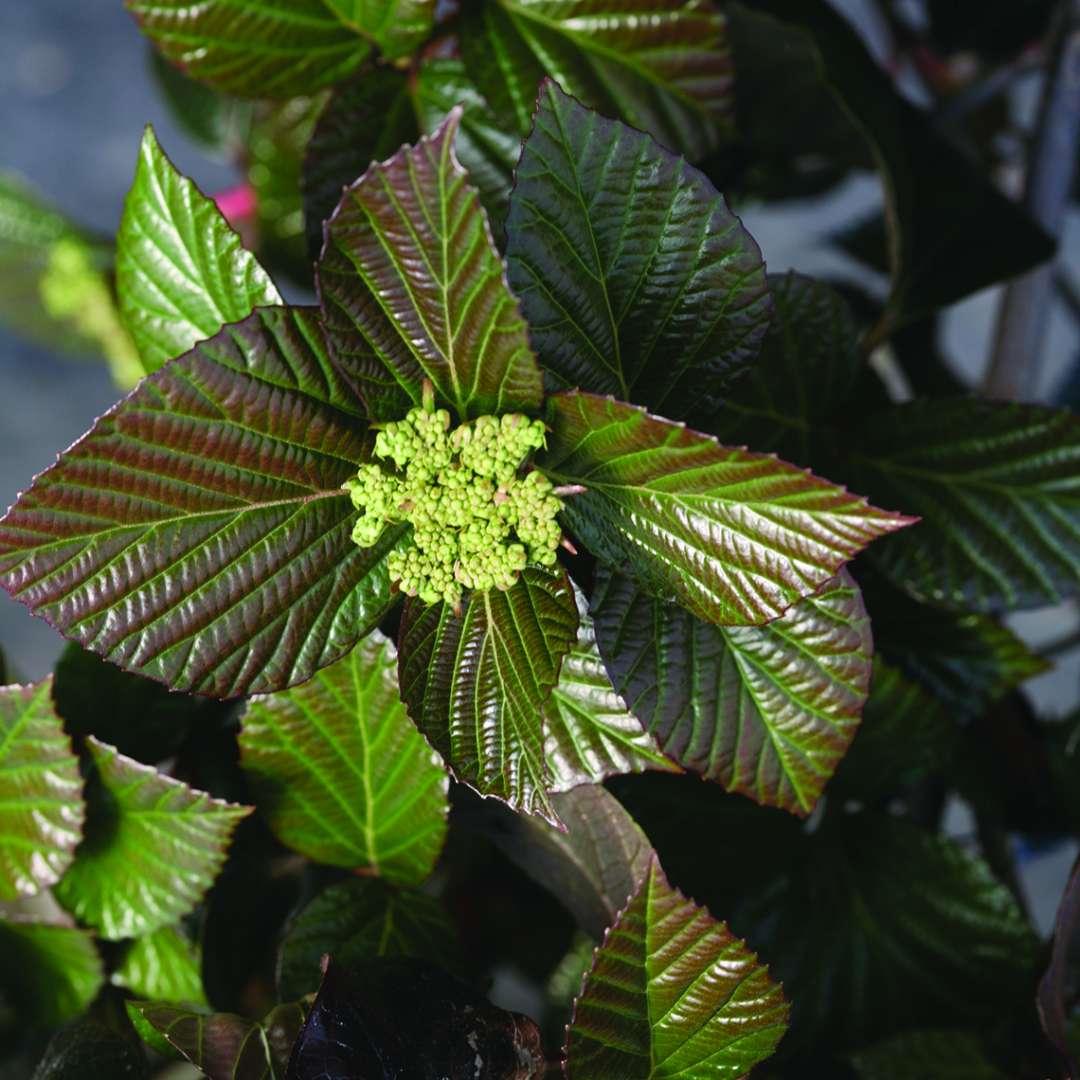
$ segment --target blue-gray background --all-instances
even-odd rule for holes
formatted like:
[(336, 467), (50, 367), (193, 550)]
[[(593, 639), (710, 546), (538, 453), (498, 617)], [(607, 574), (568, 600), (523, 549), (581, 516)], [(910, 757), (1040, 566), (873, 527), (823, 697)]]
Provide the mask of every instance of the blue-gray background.
[[(118, 0), (0, 0), (0, 168), (17, 170), (62, 211), (86, 226), (110, 234), (116, 230), (144, 124), (152, 123), (174, 163), (209, 192), (225, 188), (238, 179), (230, 167), (211, 161), (171, 122), (154, 88), (147, 62), (147, 45)], [(12, 337), (0, 327), (0, 511), (118, 396), (103, 363), (60, 358)], [(744, 207), (742, 217), (763, 248), (771, 271), (793, 267), (811, 273), (847, 276), (866, 282), (867, 273), (827, 246), (828, 233), (881, 202), (880, 186), (875, 176), (856, 176), (828, 199), (791, 203), (779, 208)], [(38, 679), (49, 671), (63, 643), (51, 628), (0, 593), (0, 643), (18, 680)], [(946, 323), (946, 345), (956, 369), (976, 381), (985, 364), (997, 297), (993, 289), (956, 307)], [(1039, 924), (1047, 928), (1072, 856), (1072, 848), (1025, 861), (1025, 877)], [(1057, 713), (1072, 705), (1080, 678), (1080, 660), (1074, 656), (1031, 686), (1043, 709)], [(1080, 347), (1072, 327), (1060, 312), (1053, 315), (1042, 393), (1047, 394)], [(1020, 616), (1013, 625), (1036, 643), (1054, 638), (1075, 624), (1075, 607), (1066, 604), (1061, 609)], [(883, 40), (868, 0), (832, 0), (859, 24), (872, 48), (880, 52)], [(1013, 106), (1020, 118), (1030, 120), (1038, 87), (1031, 79), (1014, 94)], [(1080, 223), (1072, 219), (1064, 237), (1067, 262), (1080, 269)], [(962, 807), (956, 807), (952, 831), (964, 836), (971, 827)]]

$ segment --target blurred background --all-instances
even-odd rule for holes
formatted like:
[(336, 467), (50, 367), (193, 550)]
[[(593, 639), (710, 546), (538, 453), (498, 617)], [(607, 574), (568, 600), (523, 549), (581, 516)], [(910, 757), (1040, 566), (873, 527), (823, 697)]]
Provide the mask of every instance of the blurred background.
[[(33, 3), (5, 3), (0, 18), (0, 168), (21, 174), (43, 198), (90, 230), (110, 236), (117, 227), (144, 125), (150, 122), (174, 163), (211, 195), (229, 189), (241, 179), (235, 167), (212, 159), (171, 119), (153, 75), (148, 46), (119, 0), (37, 0)], [(118, 398), (108, 367), (91, 356), (80, 362), (19, 339), (0, 326), (0, 508), (4, 506)], [(763, 249), (771, 272), (794, 269), (884, 294), (886, 282), (842, 252), (834, 238), (882, 205), (881, 185), (875, 173), (856, 169), (825, 195), (768, 204), (741, 203), (737, 209)], [(989, 356), (999, 291), (991, 289), (949, 310), (941, 325), (939, 344), (955, 374), (973, 387), (979, 384)], [(13, 680), (28, 681), (42, 678), (51, 668), (63, 644), (59, 634), (0, 593), (0, 639)], [(1067, 844), (1049, 852), (1023, 852), (1025, 881), (1037, 923), (1047, 930), (1076, 849)], [(1052, 315), (1038, 397), (1052, 399), (1080, 356), (1074, 321), (1062, 307)], [(1076, 649), (1062, 655), (1055, 670), (1028, 683), (1026, 689), (1050, 715), (1070, 707), (1080, 680), (1080, 656)], [(1074, 606), (1064, 606), (1011, 618), (1011, 625), (1035, 647), (1068, 636), (1078, 625)], [(856, 25), (882, 63), (889, 64), (889, 29), (875, 0), (833, 0)], [(1038, 106), (1039, 76), (1036, 69), (1013, 80), (1005, 102), (1017, 131), (1029, 130)], [(1073, 214), (1061, 238), (1066, 267), (1080, 278), (1080, 215)], [(903, 90), (921, 104), (925, 93), (914, 71), (893, 70)], [(963, 806), (954, 808), (951, 830), (961, 836), (972, 829)], [(916, 25), (922, 4), (896, 3)], [(1000, 177), (1006, 187), (1019, 183), (1005, 168)]]

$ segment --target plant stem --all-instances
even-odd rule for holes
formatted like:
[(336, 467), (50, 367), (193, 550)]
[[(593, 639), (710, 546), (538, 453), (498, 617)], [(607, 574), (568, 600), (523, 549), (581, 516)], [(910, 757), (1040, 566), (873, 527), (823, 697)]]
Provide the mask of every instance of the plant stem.
[[(1080, 134), (1080, 0), (1063, 0), (1049, 63), (1026, 185), (1025, 206), (1035, 220), (1052, 236), (1060, 235), (1074, 178)], [(986, 395), (997, 398), (1024, 399), (1032, 397), (1039, 381), (1042, 348), (1054, 286), (1054, 266), (1052, 261), (1012, 282), (1006, 290), (999, 313), (994, 350), (984, 385)]]

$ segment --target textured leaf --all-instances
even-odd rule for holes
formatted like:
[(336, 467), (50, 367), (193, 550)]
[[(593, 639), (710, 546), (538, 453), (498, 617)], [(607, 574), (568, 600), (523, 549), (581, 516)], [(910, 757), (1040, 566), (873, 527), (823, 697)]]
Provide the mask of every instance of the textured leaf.
[(85, 931), (64, 926), (17, 920), (0, 919), (0, 954), (5, 959), (0, 968), (0, 988), (19, 1016), (31, 1026), (45, 1028), (57, 1026), (84, 1011), (97, 994), (104, 981), (103, 965), (91, 935)]
[(344, 195), (326, 229), (326, 243), (318, 269), (319, 288), (331, 344), (340, 367), (354, 379), (375, 416), (396, 416), (421, 400), (423, 378), (432, 380), (439, 398), (454, 408), (460, 418), (540, 407), (541, 379), (518, 303), (507, 286), (504, 268), (492, 241), (486, 217), (452, 149), (461, 114), (456, 109), (433, 135), (371, 167)]
[(486, 834), (512, 862), (544, 888), (548, 889), (571, 912), (584, 932), (599, 940), (648, 874), (653, 850), (645, 834), (617, 800), (601, 786), (583, 785), (568, 792), (554, 794), (551, 802), (565, 826), (564, 833), (537, 819), (516, 814), (501, 805), (484, 802), (461, 813), (461, 822)]
[(768, 282), (774, 305), (772, 323), (762, 343), (761, 352), (742, 379), (729, 390), (720, 406), (709, 413), (708, 431), (729, 445), (747, 445), (805, 464), (813, 464), (825, 424), (848, 403), (863, 364), (858, 348), (858, 331), (846, 302), (829, 286), (792, 272), (785, 275), (769, 275)]
[(679, 764), (765, 805), (776, 806), (802, 816), (811, 812), (855, 734), (870, 684), (872, 645), (870, 623), (857, 586), (846, 571), (772, 622), (760, 627), (719, 627), (700, 621), (686, 610), (646, 595), (630, 579), (600, 570), (593, 602), (601, 651), (616, 686), (633, 713), (656, 738), (661, 749)]
[(788, 1010), (779, 986), (772, 982), (754, 954), (719, 922), (671, 887), (654, 855), (646, 877), (604, 939), (575, 1004), (574, 1015), (567, 1033), (567, 1075), (573, 1080), (640, 1080), (677, 1076), (691, 1079), (742, 1077), (756, 1064), (771, 1055), (784, 1032)]
[(454, 928), (446, 911), (437, 900), (414, 890), (402, 890), (373, 879), (353, 878), (328, 887), (294, 916), (286, 927), (278, 954), (277, 975), (279, 997), (293, 999), (318, 990), (321, 977), (321, 958), (328, 954), (349, 970), (361, 970), (371, 957), (410, 956), (423, 958), (451, 970), (460, 965)]
[(611, 399), (573, 392), (550, 397), (548, 452), (536, 462), (555, 483), (585, 485), (589, 490), (566, 501), (563, 517), (572, 532), (601, 559), (618, 568), (627, 563), (639, 582), (659, 595), (674, 599), (705, 620), (724, 625), (754, 625), (776, 618), (799, 599), (815, 593), (870, 540), (910, 523), (905, 518), (870, 507), (865, 500), (774, 457), (722, 446), (712, 438)]
[(403, 532), (389, 529), (374, 549), (360, 550), (349, 539), (355, 512), (340, 485), (353, 474), (362, 454), (364, 429), (354, 401), (324, 354), (314, 314), (306, 309), (263, 309), (147, 378), (42, 475), (0, 522), (0, 585), (71, 638), (122, 667), (159, 679), (170, 686), (224, 697), (278, 689), (304, 680), (342, 655), (377, 622), (392, 602), (384, 557)]
[(167, 926), (139, 938), (130, 944), (122, 960), (112, 974), (111, 983), (129, 989), (136, 997), (150, 999), (156, 1002), (205, 1006), (207, 1003), (202, 983), (200, 949), (176, 926)]
[(374, 41), (385, 57), (394, 58), (405, 55), (421, 44), (431, 31), (435, 14), (436, 0), (325, 0), (326, 5), (348, 26)]
[(389, 1077), (448, 1080), (539, 1080), (545, 1065), (539, 1030), (530, 1018), (491, 1006), (474, 988), (421, 961), (403, 958), (385, 958), (369, 962), (358, 972), (349, 971), (340, 964), (331, 963), (290, 1058), (286, 1080), (312, 1080), (355, 1077)]
[(507, 228), (508, 275), (530, 326), (540, 360), (564, 385), (617, 396), (678, 418), (705, 406), (756, 356), (772, 309), (759, 248), (706, 177), (638, 131), (590, 111), (546, 81), (517, 171)]
[(600, 783), (608, 776), (651, 769), (679, 771), (660, 751), (655, 741), (616, 693), (597, 647), (593, 618), (587, 613), (587, 601), (575, 589), (579, 618), (577, 641), (564, 660), (556, 687), (544, 711), (545, 755), (553, 776), (552, 791), (567, 791), (582, 784)]
[(287, 98), (314, 92), (341, 80), (361, 64), (370, 51), (370, 44), (344, 25), (320, 0), (125, 0), (142, 29), (168, 59), (199, 80), (239, 95), (262, 98)]
[(70, 865), (81, 837), (85, 813), (82, 782), (77, 759), (50, 700), (52, 677), (34, 685), (0, 687), (0, 900), (8, 901), (38, 893), (43, 888), (56, 883)]
[(973, 1033), (948, 1030), (923, 1030), (905, 1034), (857, 1053), (853, 1058), (861, 1080), (1007, 1080), (1008, 1074), (999, 1070), (988, 1059), (979, 1037)]
[(506, 125), (527, 133), (540, 81), (546, 74), (589, 106), (654, 135), (661, 144), (694, 159), (707, 155), (730, 132), (732, 120), (732, 71), (722, 16), (705, 0), (569, 0), (494, 0), (475, 9), (462, 34), (465, 62), (484, 95), (498, 109)]
[(122, 315), (139, 351), (145, 370), (151, 372), (218, 332), (225, 324), (237, 322), (249, 315), (256, 306), (281, 304), (280, 294), (253, 255), (245, 249), (212, 200), (201, 193), (193, 182), (176, 171), (148, 126), (142, 142), (133, 185), (127, 198), (117, 238), (117, 283)]
[(851, 456), (855, 477), (877, 498), (891, 500), (924, 520), (907, 535), (893, 538), (874, 549), (873, 564), (914, 597), (955, 609), (997, 611), (1054, 602), (1080, 589), (1080, 561), (1075, 557), (1080, 536), (1080, 420), (1068, 413), (1040, 406), (970, 400), (925, 400), (903, 405), (865, 421)]
[(304, 1008), (299, 1004), (282, 1004), (274, 1008), (261, 1022), (226, 1013), (199, 1013), (166, 1004), (147, 1002), (128, 1002), (129, 1012), (138, 1014), (190, 1062), (203, 1071), (209, 1080), (284, 1080), (291, 1047), (304, 1021)]
[(220, 871), (233, 829), (253, 808), (223, 802), (118, 754), (113, 748), (92, 738), (86, 741), (101, 785), (91, 800), (86, 839), (77, 852), (76, 860), (54, 891), (59, 901), (83, 923), (95, 929), (108, 941), (145, 935), (172, 923), (195, 908)]
[(58, 1031), (50, 1040), (43, 1056), (33, 1074), (32, 1080), (84, 1080), (88, 1077), (100, 1077), (112, 1080), (150, 1080), (151, 1075), (148, 1061), (139, 1042), (127, 1033), (122, 1034), (91, 1017), (84, 1017)]
[(429, 875), (440, 852), (446, 832), (448, 778), (439, 759), (412, 724), (398, 696), (396, 649), (376, 630), (343, 659), (317, 673), (312, 680), (292, 690), (252, 699), (243, 717), (240, 741), (242, 760), (256, 803), (280, 841), (318, 862), (371, 872), (403, 886), (418, 883)]
[(444, 603), (428, 605), (414, 598), (406, 602), (401, 625), (399, 651), (401, 694), (414, 721), (458, 778), (483, 795), (500, 797), (516, 809), (537, 814), (557, 823), (547, 792), (552, 780), (545, 758), (541, 712), (558, 679), (561, 662), (576, 640), (577, 610), (573, 591), (565, 572), (528, 567), (510, 590), (469, 593), (460, 616)]

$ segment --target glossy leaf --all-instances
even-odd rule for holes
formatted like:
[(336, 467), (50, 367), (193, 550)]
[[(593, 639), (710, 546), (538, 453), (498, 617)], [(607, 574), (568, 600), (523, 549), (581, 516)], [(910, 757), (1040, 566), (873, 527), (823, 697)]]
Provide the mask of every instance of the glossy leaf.
[(386, 58), (400, 57), (413, 51), (431, 32), (436, 6), (435, 0), (325, 0), (326, 5), (347, 25), (372, 40)]
[(49, 1028), (61, 1024), (84, 1011), (96, 996), (104, 981), (104, 969), (92, 937), (88, 932), (67, 926), (0, 918), (0, 953), (5, 959), (0, 968), (0, 987), (20, 1018), (31, 1027)]
[(567, 1033), (567, 1076), (573, 1080), (638, 1080), (678, 1076), (692, 1079), (741, 1077), (772, 1053), (784, 1032), (788, 1010), (781, 991), (751, 951), (705, 911), (671, 887), (654, 856), (647, 875), (606, 936), (574, 1006), (574, 1015)]
[(343, 659), (317, 673), (311, 681), (291, 690), (252, 699), (243, 717), (240, 739), (242, 762), (256, 803), (280, 841), (318, 862), (370, 872), (402, 885), (419, 883), (432, 871), (446, 834), (448, 778), (440, 760), (409, 719), (398, 695), (396, 649), (376, 630)]
[(816, 593), (842, 565), (873, 539), (910, 523), (899, 515), (875, 509), (860, 497), (771, 456), (723, 446), (711, 438), (618, 401), (572, 391), (550, 397), (548, 450), (536, 463), (557, 484), (582, 484), (589, 490), (566, 501), (562, 519), (596, 556), (614, 567), (628, 565), (635, 578), (655, 594), (676, 600), (699, 617), (723, 625), (755, 625), (773, 620), (801, 598)]
[(852, 457), (854, 475), (876, 498), (899, 501), (906, 511), (923, 516), (918, 527), (873, 549), (873, 564), (913, 597), (958, 610), (998, 611), (1050, 603), (1074, 594), (1080, 586), (1080, 565), (1075, 556), (1080, 534), (1080, 420), (1069, 413), (1040, 406), (971, 400), (916, 401), (868, 419), (860, 431)]
[(142, 29), (166, 57), (193, 77), (228, 92), (256, 98), (287, 98), (313, 92), (341, 80), (362, 63), (372, 46), (340, 21), (322, 0), (191, 0), (124, 0)]
[(728, 445), (748, 445), (803, 464), (812, 464), (822, 441), (822, 428), (848, 403), (863, 364), (858, 348), (858, 331), (847, 304), (832, 288), (795, 272), (768, 277), (774, 308), (771, 326), (763, 340), (760, 355), (708, 416), (708, 431)]
[(870, 684), (872, 645), (870, 623), (857, 586), (846, 571), (777, 619), (761, 627), (719, 627), (700, 621), (683, 608), (657, 600), (639, 590), (630, 579), (602, 570), (598, 576), (593, 605), (601, 651), (615, 684), (636, 717), (655, 736), (661, 749), (676, 762), (764, 805), (776, 806), (804, 817), (815, 805), (854, 736)]
[(200, 951), (180, 928), (173, 926), (167, 926), (139, 938), (129, 945), (121, 961), (112, 974), (111, 981), (114, 985), (125, 987), (137, 997), (165, 1003), (207, 1006), (202, 983)]
[(88, 1077), (114, 1078), (118, 1080), (151, 1080), (150, 1067), (140, 1043), (127, 1032), (121, 1034), (95, 1018), (84, 1017), (58, 1031), (50, 1040), (31, 1080), (84, 1080)]
[(582, 784), (599, 784), (608, 776), (651, 769), (678, 770), (660, 751), (654, 739), (630, 711), (613, 686), (597, 646), (593, 620), (587, 611), (587, 600), (575, 591), (580, 616), (576, 643), (564, 659), (558, 682), (544, 711), (545, 756), (553, 775), (552, 791), (567, 791)]
[(134, 181), (126, 203), (117, 238), (117, 284), (123, 318), (138, 348), (145, 370), (151, 372), (215, 334), (226, 324), (243, 320), (256, 306), (281, 304), (280, 294), (253, 255), (246, 250), (213, 201), (201, 193), (192, 181), (178, 173), (163, 151), (149, 126), (142, 141)]
[(485, 97), (497, 108), (506, 125), (526, 134), (541, 80), (547, 75), (589, 106), (654, 135), (661, 144), (696, 160), (716, 148), (732, 128), (732, 72), (723, 18), (707, 0), (605, 0), (604, 4), (584, 0), (498, 0), (476, 7), (463, 27), (462, 42), (466, 64)]
[(31, 686), (0, 686), (0, 902), (30, 896), (59, 881), (73, 860), (75, 849), (82, 837), (85, 809), (78, 761), (51, 702), (52, 677)]
[(128, 1002), (128, 1011), (138, 1015), (164, 1037), (167, 1042), (204, 1073), (209, 1080), (284, 1080), (291, 1047), (304, 1021), (304, 1008), (299, 1004), (283, 1004), (276, 1007), (260, 1022), (227, 1013), (204, 1014), (169, 1005), (150, 1002)]
[(360, 550), (349, 538), (355, 513), (342, 486), (362, 456), (364, 427), (353, 398), (330, 366), (311, 310), (266, 308), (148, 377), (41, 476), (0, 522), (0, 585), (71, 638), (122, 667), (159, 679), (172, 687), (226, 697), (298, 684), (338, 658), (375, 625), (392, 602), (384, 556), (401, 537), (401, 530), (389, 529), (374, 549)]
[(1008, 1075), (991, 1063), (977, 1034), (962, 1031), (929, 1029), (912, 1032), (875, 1045), (853, 1056), (860, 1080), (1007, 1080)]
[(320, 990), (291, 1054), (286, 1080), (357, 1077), (437, 1078), (444, 1080), (539, 1080), (545, 1065), (538, 1028), (528, 1017), (491, 1006), (474, 988), (419, 960), (383, 957), (354, 972), (332, 961), (324, 975)]
[(372, 164), (363, 177), (347, 190), (326, 228), (326, 243), (318, 269), (319, 289), (331, 344), (340, 368), (355, 382), (375, 416), (395, 417), (421, 401), (423, 378), (431, 379), (440, 400), (453, 408), (461, 420), (485, 414), (538, 408), (541, 398), (541, 379), (519, 305), (507, 286), (503, 264), (494, 246), (485, 214), (452, 149), (462, 113), (455, 109), (437, 131), (384, 162)]
[(583, 931), (598, 941), (647, 876), (653, 853), (648, 838), (619, 802), (600, 785), (585, 785), (552, 796), (552, 804), (565, 827), (563, 832), (540, 820), (513, 813), (498, 804), (483, 802), (461, 814), (461, 823), (486, 834), (512, 862), (544, 888), (548, 889), (569, 910)]
[(445, 603), (426, 605), (417, 599), (408, 600), (402, 618), (399, 647), (401, 693), (411, 717), (460, 780), (484, 795), (500, 797), (514, 808), (558, 822), (546, 791), (553, 780), (545, 760), (541, 711), (556, 685), (562, 660), (574, 643), (577, 627), (577, 610), (573, 591), (564, 570), (525, 569), (512, 589), (470, 593), (459, 616)]
[(444, 907), (435, 899), (417, 891), (399, 889), (374, 879), (352, 878), (326, 888), (291, 919), (284, 932), (278, 955), (277, 978), (279, 996), (286, 999), (298, 998), (319, 989), (322, 956), (327, 955), (350, 970), (361, 970), (372, 957), (411, 956), (422, 958), (451, 971), (460, 966), (454, 928)]
[(55, 890), (56, 897), (80, 922), (97, 930), (100, 936), (110, 941), (145, 935), (171, 924), (194, 909), (214, 881), (223, 864), (233, 830), (253, 808), (226, 803), (118, 754), (113, 748), (90, 737), (86, 742), (101, 786), (90, 804), (86, 841), (80, 847), (75, 861)]
[(509, 283), (520, 298), (541, 361), (564, 385), (609, 394), (679, 418), (714, 401), (727, 381), (755, 358), (772, 310), (760, 250), (705, 176), (640, 132), (590, 111), (549, 81), (543, 86), (533, 124), (518, 166), (507, 226)]

